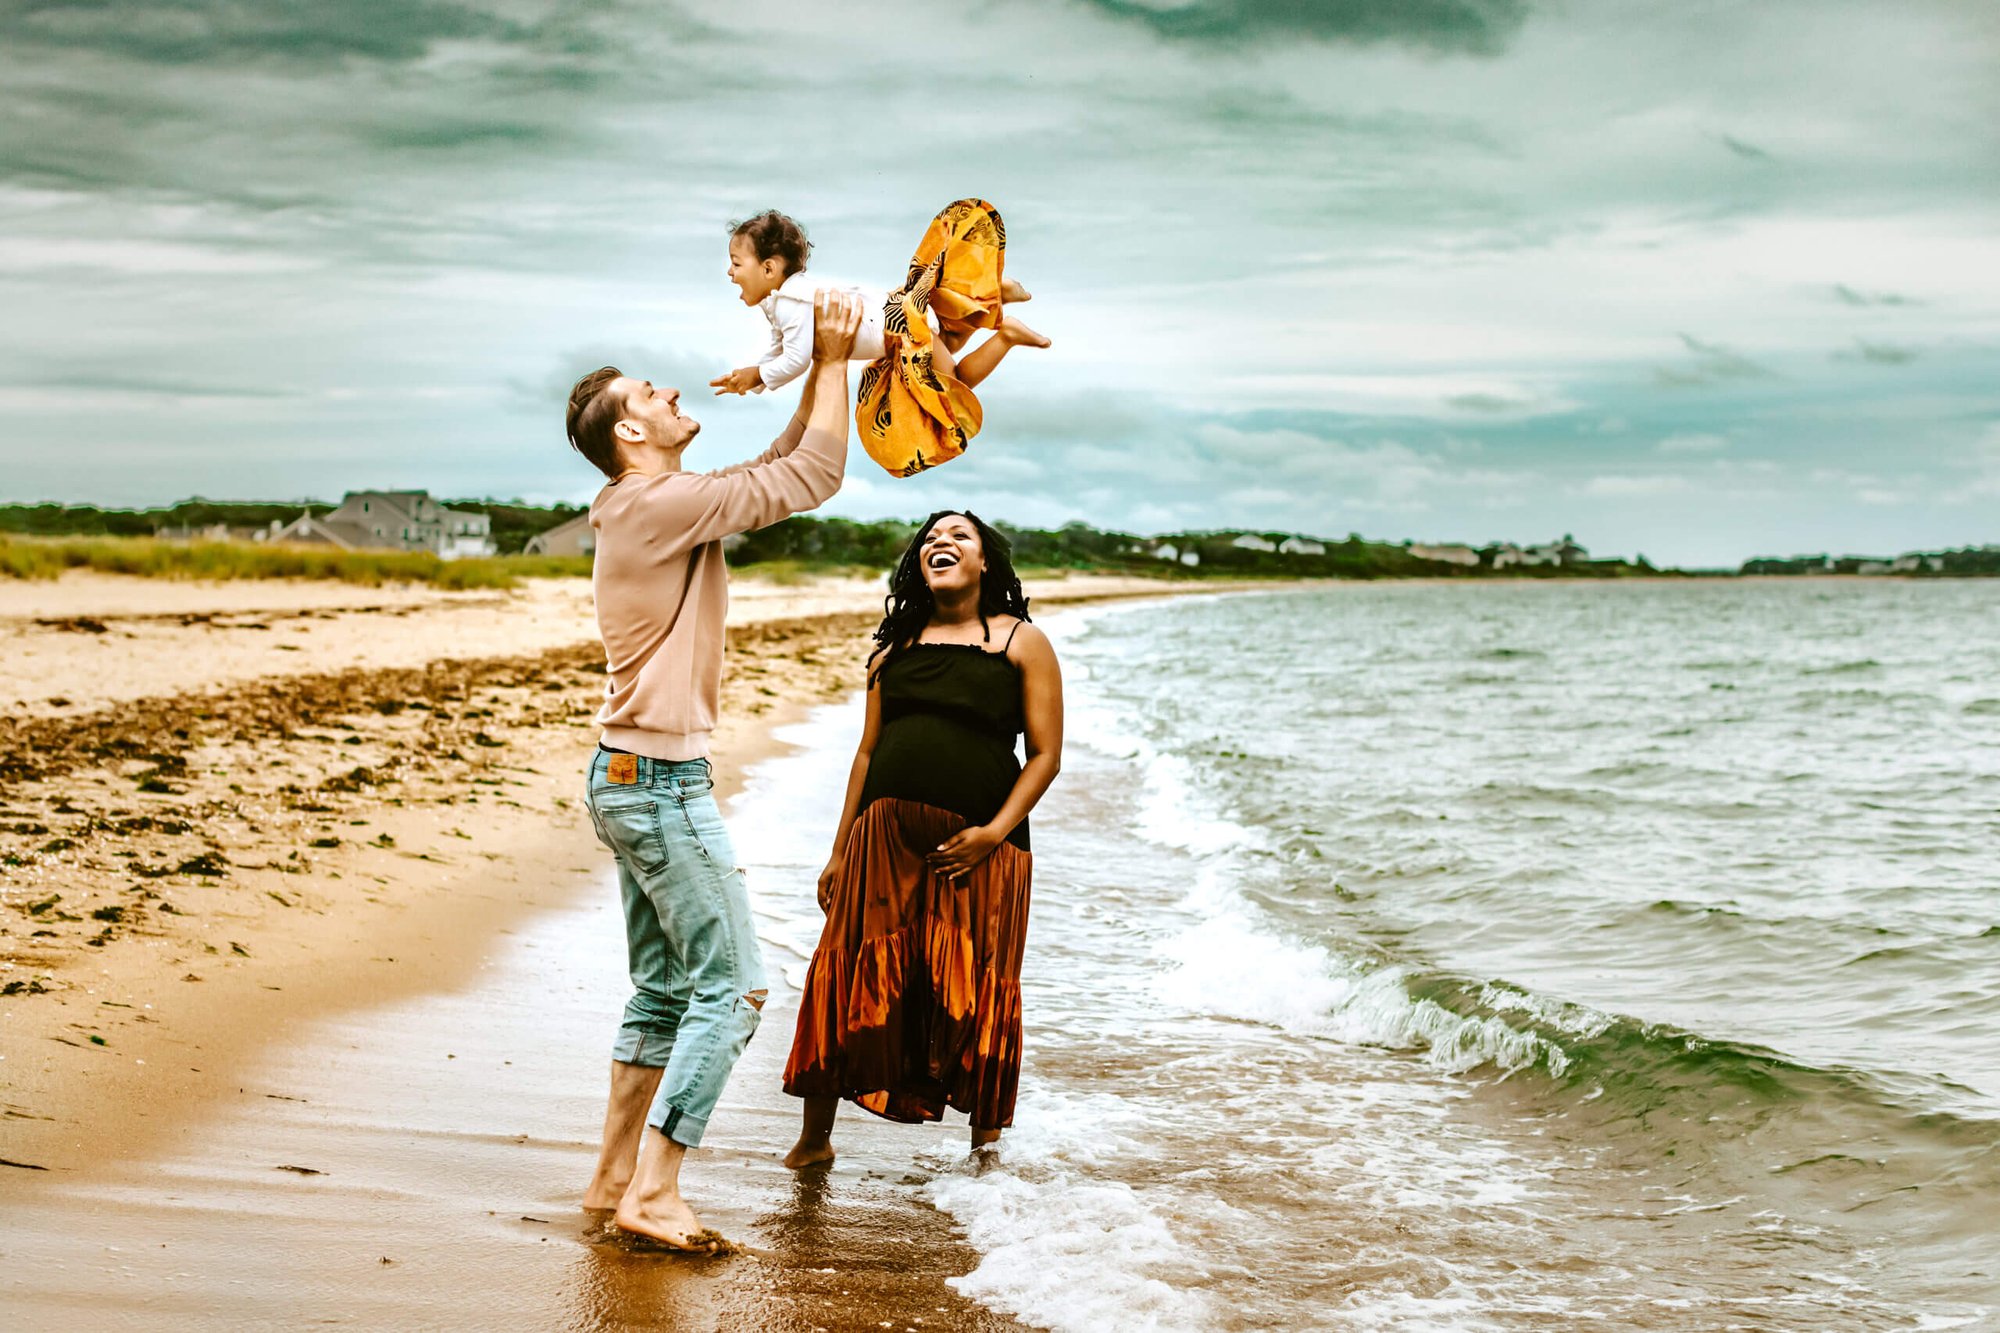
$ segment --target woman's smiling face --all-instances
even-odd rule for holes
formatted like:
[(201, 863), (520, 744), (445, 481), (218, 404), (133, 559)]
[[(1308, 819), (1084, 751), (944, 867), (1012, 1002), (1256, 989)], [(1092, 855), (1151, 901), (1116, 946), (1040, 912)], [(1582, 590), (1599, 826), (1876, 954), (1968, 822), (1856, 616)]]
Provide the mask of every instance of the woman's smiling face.
[(920, 549), (920, 564), (924, 579), (934, 593), (977, 587), (985, 568), (983, 546), (976, 528), (969, 518), (959, 514), (947, 514), (936, 521), (924, 536)]

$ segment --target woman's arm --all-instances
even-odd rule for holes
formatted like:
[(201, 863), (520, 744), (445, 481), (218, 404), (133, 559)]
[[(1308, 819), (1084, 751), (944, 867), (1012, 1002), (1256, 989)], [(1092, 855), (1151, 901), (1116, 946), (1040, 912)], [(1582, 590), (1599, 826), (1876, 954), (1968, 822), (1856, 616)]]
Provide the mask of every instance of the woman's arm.
[(986, 857), (1032, 810), (1060, 772), (1063, 737), (1063, 698), (1059, 663), (1052, 645), (1040, 629), (1025, 621), (1017, 628), (1007, 654), (1020, 668), (1024, 714), (1026, 761), (1004, 805), (986, 825), (967, 828), (946, 841), (928, 858), (933, 870), (949, 878), (964, 874)]
[(880, 727), (880, 690), (871, 682), (867, 692), (864, 728), (851, 768), (843, 806), (837, 825), (837, 832), (828, 862), (819, 877), (817, 897), (824, 912), (830, 908), (832, 880), (845, 856), (852, 827), (858, 818), (861, 797)]

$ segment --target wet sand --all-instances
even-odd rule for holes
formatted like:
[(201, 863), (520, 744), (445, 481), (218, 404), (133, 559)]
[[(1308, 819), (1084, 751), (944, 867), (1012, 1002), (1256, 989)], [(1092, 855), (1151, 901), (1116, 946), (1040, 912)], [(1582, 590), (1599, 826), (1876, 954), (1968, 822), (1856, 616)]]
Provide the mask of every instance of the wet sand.
[(531, 917), (490, 942), (467, 985), (298, 1024), (235, 1071), (234, 1084), (157, 1154), (56, 1173), (0, 1195), (0, 1299), (15, 1327), (195, 1328), (340, 1324), (372, 1328), (878, 1328), (987, 1328), (1007, 1325), (956, 1295), (942, 1280), (976, 1264), (945, 1219), (898, 1188), (916, 1141), (897, 1127), (847, 1124), (836, 1169), (798, 1178), (777, 1160), (796, 1130), (796, 1105), (776, 1090), (796, 1001), (780, 984), (768, 1021), (738, 1068), (707, 1144), (690, 1158), (683, 1183), (709, 1223), (745, 1250), (715, 1259), (673, 1255), (625, 1241), (575, 1204), (594, 1157), (610, 1029), (624, 996), (620, 926), (610, 885), (600, 876), (575, 903)]
[[(601, 1115), (606, 1041), (625, 992), (609, 865), (575, 799), (602, 671), (581, 583), (539, 585), (522, 594), (443, 594), (260, 585), (166, 585), (157, 604), (136, 579), (72, 578), (0, 597), (9, 719), (0, 732), (0, 1160), (0, 1303), (30, 1328), (89, 1322), (150, 1328), (329, 1322), (379, 1327), (982, 1327), (1001, 1322), (960, 1300), (942, 1280), (974, 1264), (944, 1219), (897, 1190), (913, 1147), (906, 1131), (854, 1121), (832, 1177), (802, 1185), (776, 1161), (795, 1128), (796, 1106), (776, 1091), (793, 1007), (781, 992), (686, 1183), (711, 1223), (747, 1248), (743, 1255), (699, 1260), (642, 1251), (605, 1234), (574, 1206)], [(852, 687), (880, 592), (857, 581), (780, 588), (738, 581), (718, 764), (725, 796), (773, 745), (771, 728)], [(1044, 603), (1183, 590), (1140, 580), (1081, 579), (1030, 589)]]

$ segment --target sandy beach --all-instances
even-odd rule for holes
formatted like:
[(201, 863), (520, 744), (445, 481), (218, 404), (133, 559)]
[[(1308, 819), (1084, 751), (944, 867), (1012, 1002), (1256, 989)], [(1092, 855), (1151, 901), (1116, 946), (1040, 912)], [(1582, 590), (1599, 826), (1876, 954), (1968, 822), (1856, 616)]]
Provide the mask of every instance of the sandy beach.
[[(622, 1246), (573, 1206), (591, 1154), (621, 964), (608, 863), (577, 799), (603, 669), (584, 581), (545, 581), (506, 594), (251, 583), (200, 586), (73, 574), (53, 583), (0, 586), (0, 863), (0, 1101), (6, 1304), (40, 1328), (79, 1319), (156, 1327), (291, 1321), (391, 1326), (556, 1326), (977, 1327), (994, 1321), (942, 1282), (974, 1262), (945, 1219), (876, 1190), (908, 1155), (908, 1139), (858, 1125), (838, 1171), (809, 1190), (776, 1165), (797, 1113), (777, 1089), (791, 1009), (783, 1003), (741, 1068), (711, 1147), (689, 1166), (690, 1189), (746, 1254), (695, 1264)], [(717, 773), (725, 795), (776, 745), (772, 730), (853, 689), (881, 593), (871, 580), (826, 580), (783, 586), (737, 581)], [(1038, 605), (1186, 591), (1146, 580), (1081, 576), (1029, 585)], [(588, 979), (571, 975), (578, 955), (597, 959)]]

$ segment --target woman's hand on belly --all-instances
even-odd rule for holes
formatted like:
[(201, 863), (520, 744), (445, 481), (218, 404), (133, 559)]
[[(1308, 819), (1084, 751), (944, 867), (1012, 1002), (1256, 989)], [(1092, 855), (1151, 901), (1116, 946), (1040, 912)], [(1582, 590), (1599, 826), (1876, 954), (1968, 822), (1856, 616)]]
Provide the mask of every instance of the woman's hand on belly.
[(1003, 841), (1003, 835), (988, 826), (968, 826), (941, 844), (926, 858), (933, 873), (947, 879), (961, 878), (982, 861)]

